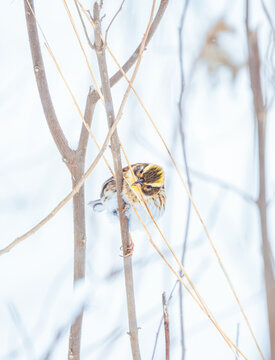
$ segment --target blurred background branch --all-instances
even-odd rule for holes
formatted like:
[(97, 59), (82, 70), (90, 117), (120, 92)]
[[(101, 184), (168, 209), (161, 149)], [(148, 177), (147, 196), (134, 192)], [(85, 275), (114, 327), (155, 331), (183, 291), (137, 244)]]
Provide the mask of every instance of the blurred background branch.
[[(186, 136), (184, 126), (183, 104), (183, 100), (185, 87), (184, 66), (183, 59), (184, 54), (183, 45), (184, 44), (183, 35), (184, 22), (189, 4), (189, 0), (185, 0), (180, 20), (180, 25), (178, 31), (179, 55), (180, 79), (180, 92), (178, 104), (178, 114), (179, 112), (178, 121), (178, 125), (181, 144), (182, 149), (183, 159), (187, 182), (188, 190), (192, 196), (192, 186), (191, 181), (188, 161), (187, 157), (186, 142)], [(179, 290), (179, 302), (180, 318), (181, 348), (181, 359), (184, 360), (185, 356), (184, 326), (183, 295), (183, 289), (180, 283)], [(181, 262), (184, 266), (185, 262), (185, 258), (190, 221), (191, 209), (191, 201), (188, 197), (187, 204), (186, 218), (184, 226), (184, 236), (182, 248)], [(180, 276), (183, 276), (182, 272), (179, 270)]]
[(259, 186), (257, 204), (260, 220), (260, 224), (262, 244), (262, 251), (264, 270), (264, 277), (266, 293), (266, 299), (268, 315), (270, 348), (270, 359), (275, 360), (275, 287), (274, 268), (274, 258), (272, 248), (270, 244), (269, 233), (267, 222), (266, 180), (266, 117), (267, 117), (265, 104), (263, 99), (261, 79), (261, 61), (258, 43), (258, 35), (257, 30), (251, 30), (250, 25), (250, 1), (246, 0), (246, 17), (245, 21), (248, 50), (248, 62), (251, 88), (253, 96), (254, 113), (256, 120), (256, 127), (258, 142), (257, 146), (258, 158), (258, 182)]

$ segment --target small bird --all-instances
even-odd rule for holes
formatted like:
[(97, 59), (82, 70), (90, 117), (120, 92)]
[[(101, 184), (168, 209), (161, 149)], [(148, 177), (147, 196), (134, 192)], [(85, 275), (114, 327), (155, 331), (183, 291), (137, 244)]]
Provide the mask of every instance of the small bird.
[[(159, 165), (144, 163), (137, 163), (132, 165), (131, 165), (135, 178), (133, 177), (130, 169), (128, 166), (123, 169), (123, 179), (122, 196), (125, 203), (125, 214), (128, 218), (129, 222), (129, 230), (132, 231), (143, 227), (140, 221), (136, 215), (132, 207), (134, 207), (145, 225), (149, 225), (152, 221), (146, 209), (139, 192), (138, 185), (154, 219), (156, 220), (163, 215), (165, 208), (166, 194), (165, 196), (164, 178), (165, 178), (163, 169)], [(100, 199), (89, 202), (88, 206), (91, 206), (95, 212), (107, 211), (114, 218), (119, 218), (115, 178), (111, 176), (103, 185), (102, 190), (100, 195)]]

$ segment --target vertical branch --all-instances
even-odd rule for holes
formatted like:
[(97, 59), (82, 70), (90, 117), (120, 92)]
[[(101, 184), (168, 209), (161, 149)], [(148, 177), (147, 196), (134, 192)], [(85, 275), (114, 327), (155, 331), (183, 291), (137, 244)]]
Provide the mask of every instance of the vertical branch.
[(275, 281), (273, 269), (274, 260), (270, 244), (267, 223), (266, 185), (266, 166), (265, 161), (266, 155), (266, 143), (265, 139), (266, 131), (266, 108), (263, 99), (260, 70), (261, 64), (258, 44), (257, 31), (251, 31), (249, 27), (249, 1), (246, 0), (246, 27), (248, 47), (248, 62), (251, 86), (253, 97), (254, 111), (257, 125), (258, 147), (258, 155), (259, 171), (258, 175), (259, 181), (259, 193), (257, 203), (260, 218), (262, 245), (262, 252), (264, 267), (264, 276), (269, 326), (270, 352), (270, 359), (275, 360)]
[(170, 359), (170, 340), (169, 321), (168, 312), (166, 296), (165, 291), (162, 295), (163, 313), (164, 324), (165, 340), (165, 359), (168, 360)]
[[(73, 281), (75, 286), (77, 282), (85, 277), (86, 248), (86, 239), (85, 216), (84, 186), (84, 185), (83, 185), (73, 198), (73, 208), (74, 230), (74, 276)], [(81, 333), (83, 314), (83, 309), (76, 318), (70, 329), (69, 343), (68, 360), (80, 360), (80, 355)], [(77, 156), (76, 165), (72, 174), (72, 187), (74, 188), (83, 175), (84, 169), (84, 161), (85, 157), (80, 154), (82, 153), (78, 151)]]
[[(182, 108), (183, 104), (183, 98), (185, 86), (184, 72), (183, 65), (183, 27), (188, 5), (190, 0), (185, 0), (185, 2), (182, 13), (180, 21), (180, 26), (178, 31), (179, 39), (179, 55), (180, 75), (181, 85), (180, 89), (180, 93), (178, 105), (179, 117), (179, 131), (182, 148), (184, 164), (187, 180), (188, 187), (191, 195), (192, 193), (192, 188), (189, 169), (188, 164), (186, 149), (185, 135), (183, 125), (183, 112)], [(180, 327), (181, 339), (181, 348), (182, 350), (181, 355), (181, 359), (184, 360), (185, 354), (184, 328), (183, 309), (183, 289), (181, 285), (179, 287)], [(181, 259), (181, 263), (184, 265), (187, 241), (189, 229), (191, 209), (191, 202), (188, 197), (187, 209), (184, 238)], [(183, 276), (182, 272), (180, 275)]]
[[(132, 267), (132, 260), (130, 256), (126, 256), (128, 247), (130, 243), (129, 236), (129, 231), (128, 220), (123, 211), (125, 205), (121, 195), (123, 178), (119, 141), (117, 131), (116, 129), (111, 138), (111, 150), (113, 159), (116, 182), (119, 215), (124, 258), (124, 266), (125, 280), (127, 299), (130, 338), (133, 360), (140, 360), (140, 354), (138, 338), (138, 332), (136, 316), (134, 291)], [(102, 91), (104, 99), (107, 119), (109, 128), (113, 125), (115, 118), (107, 66), (106, 60), (105, 49), (102, 42), (101, 35), (101, 26), (100, 22), (99, 5), (95, 1), (94, 8), (95, 38), (95, 46), (102, 86)]]

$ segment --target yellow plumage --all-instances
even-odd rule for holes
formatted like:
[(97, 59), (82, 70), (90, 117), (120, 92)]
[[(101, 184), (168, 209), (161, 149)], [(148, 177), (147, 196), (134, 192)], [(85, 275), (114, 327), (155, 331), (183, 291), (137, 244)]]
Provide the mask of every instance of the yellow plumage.
[[(163, 169), (159, 166), (155, 164), (142, 163), (138, 163), (131, 166), (136, 178), (134, 178), (128, 166), (123, 169), (123, 185), (122, 196), (126, 204), (126, 209), (125, 213), (129, 220), (129, 226), (131, 230), (142, 227), (138, 219), (132, 208), (133, 207), (136, 209), (144, 223), (148, 225), (152, 222), (141, 200), (139, 190), (141, 191), (153, 217), (156, 220), (164, 213), (166, 197), (164, 183), (165, 177)], [(96, 212), (105, 210), (113, 216), (118, 217), (117, 204), (116, 186), (114, 178), (110, 177), (103, 185), (100, 198), (99, 200), (91, 201), (89, 204)]]

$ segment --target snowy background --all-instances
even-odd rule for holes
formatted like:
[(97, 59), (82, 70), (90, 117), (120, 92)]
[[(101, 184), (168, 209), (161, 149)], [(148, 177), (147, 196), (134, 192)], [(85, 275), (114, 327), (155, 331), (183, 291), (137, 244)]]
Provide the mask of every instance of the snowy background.
[[(258, 212), (255, 205), (233, 192), (201, 177), (206, 175), (235, 186), (256, 200), (258, 184), (255, 124), (247, 66), (247, 47), (244, 20), (244, 1), (203, 1), (190, 1), (184, 26), (183, 58), (186, 87), (183, 106), (187, 153), (195, 201), (247, 314), (264, 354), (268, 358), (268, 331)], [(69, 202), (55, 217), (35, 234), (0, 258), (0, 359), (42, 359), (54, 341), (52, 359), (67, 359), (69, 323), (79, 306), (85, 305), (81, 347), (83, 359), (131, 359), (124, 281), (118, 224), (110, 224), (105, 214), (92, 214), (88, 206), (86, 214), (87, 234), (87, 275), (85, 283), (74, 294), (72, 289), (73, 267), (73, 241), (72, 202)], [(0, 3), (1, 93), (0, 147), (2, 152), (0, 172), (0, 196), (1, 248), (31, 228), (52, 210), (71, 190), (71, 179), (51, 136), (42, 109), (34, 77), (22, 0), (7, 0)], [(171, 0), (163, 19), (145, 53), (134, 85), (164, 137), (183, 174), (184, 165), (178, 129), (178, 102), (180, 90), (180, 75), (178, 51), (178, 29), (184, 1)], [(153, 162), (165, 167), (168, 198), (166, 212), (159, 224), (175, 251), (180, 256), (184, 235), (187, 206), (187, 196), (166, 151), (135, 96), (130, 94), (118, 131), (131, 162)], [(261, 358), (194, 211), (192, 211), (185, 266), (186, 270), (221, 326), (230, 338), (235, 341), (238, 323), (240, 324), (239, 346), (249, 360)], [(142, 359), (151, 359), (157, 330), (162, 313), (161, 295), (164, 290), (169, 295), (176, 279), (156, 253), (143, 232), (135, 232), (133, 236), (135, 243), (133, 262), (137, 313)], [(35, 1), (37, 17), (58, 62), (80, 105), (84, 109), (88, 89), (91, 84), (91, 78), (62, 1)], [(234, 359), (234, 355), (211, 323), (184, 290), (184, 319), (186, 360), (204, 359), (221, 360)], [(121, 64), (125, 62), (141, 40), (149, 18), (151, 2), (126, 0), (122, 10), (109, 31), (108, 44)], [(272, 197), (275, 187), (274, 144), (274, 76), (266, 52), (270, 39), (270, 29), (260, 1), (251, 1), (251, 26), (258, 29), (263, 63), (263, 91), (269, 103), (267, 131), (267, 179), (268, 199)], [(51, 94), (59, 120), (72, 148), (76, 147), (81, 125), (81, 119), (46, 49), (42, 46)], [(223, 66), (211, 74), (202, 60), (193, 68), (200, 53), (207, 31), (221, 19), (235, 30), (220, 34), (219, 43), (230, 54), (233, 64), (243, 64), (234, 81), (229, 69)], [(169, 305), (171, 345), (171, 359), (179, 359), (181, 355), (178, 287)], [(99, 197), (102, 182), (111, 175), (101, 160), (85, 185), (86, 202)], [(106, 136), (107, 124), (102, 104), (98, 102), (91, 127), (100, 145)], [(87, 46), (72, 0), (68, 1), (93, 68), (99, 80), (95, 55)], [(120, 4), (120, 0), (105, 0), (103, 27), (106, 28)], [(123, 79), (113, 89), (114, 106), (117, 111), (127, 84)], [(155, 359), (164, 359), (164, 332), (161, 328)], [(268, 215), (270, 238), (274, 240), (274, 204), (270, 203)], [(86, 167), (90, 165), (98, 150), (89, 140)], [(152, 230), (153, 237), (165, 252), (165, 244), (156, 231)], [(113, 74), (118, 68), (108, 57), (109, 73)], [(274, 14), (274, 2), (265, 1), (270, 13)], [(109, 148), (105, 154), (112, 165), (112, 160)], [(83, 1), (84, 8), (90, 8), (91, 1)], [(55, 341), (56, 334), (61, 330), (60, 337)], [(171, 255), (164, 253), (172, 261)]]

